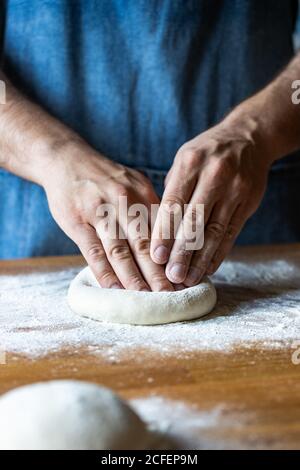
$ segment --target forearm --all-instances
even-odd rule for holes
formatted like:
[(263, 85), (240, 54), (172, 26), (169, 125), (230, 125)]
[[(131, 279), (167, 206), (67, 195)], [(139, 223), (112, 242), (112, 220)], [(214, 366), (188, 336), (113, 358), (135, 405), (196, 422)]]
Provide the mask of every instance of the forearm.
[(0, 104), (0, 166), (17, 175), (42, 185), (44, 180), (47, 176), (47, 170), (56, 158), (60, 158), (63, 151), (73, 144), (83, 147), (87, 145), (78, 135), (58, 120), (51, 116), (40, 107), (29, 100), (11, 85), (5, 77), (1, 76), (4, 80), (6, 84), (6, 104)]
[(245, 122), (249, 124), (249, 129), (255, 141), (259, 143), (271, 162), (278, 159), (300, 148), (300, 105), (293, 104), (292, 99), (292, 83), (296, 80), (300, 78), (300, 53), (294, 58), (280, 75), (266, 87), (254, 96), (243, 102), (225, 119), (232, 123)]

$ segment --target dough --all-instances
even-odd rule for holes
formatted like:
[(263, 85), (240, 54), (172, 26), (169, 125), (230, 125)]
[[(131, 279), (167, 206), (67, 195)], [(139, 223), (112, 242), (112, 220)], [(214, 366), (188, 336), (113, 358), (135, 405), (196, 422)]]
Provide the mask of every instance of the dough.
[(146, 292), (117, 289), (108, 289), (100, 287), (89, 267), (87, 267), (80, 272), (71, 283), (68, 294), (68, 301), (69, 305), (73, 311), (79, 314), (96, 320), (109, 322), (142, 325), (148, 325), (161, 324), (195, 319), (207, 314), (212, 310), (216, 302), (216, 292), (214, 287), (208, 278), (196, 286), (179, 291), (171, 292)]
[(109, 389), (88, 382), (62, 380), (39, 383), (18, 388), (3, 395), (0, 399), (0, 450), (105, 450), (128, 449), (146, 449), (150, 442), (150, 436), (143, 423), (135, 413)]

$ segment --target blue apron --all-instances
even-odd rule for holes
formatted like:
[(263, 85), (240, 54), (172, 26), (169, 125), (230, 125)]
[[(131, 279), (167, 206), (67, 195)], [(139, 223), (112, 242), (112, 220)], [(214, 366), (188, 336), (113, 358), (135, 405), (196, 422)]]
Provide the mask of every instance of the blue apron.
[[(172, 164), (177, 149), (185, 142), (216, 123), (238, 103), (264, 86), (277, 74), (293, 55), (292, 36), (295, 28), (297, 0), (6, 0), (1, 3), (1, 50), (4, 70), (14, 83), (30, 97), (59, 119), (75, 130), (94, 147), (112, 159), (129, 166), (141, 169), (150, 177), (158, 193), (162, 193), (164, 176)], [(59, 228), (50, 215), (45, 194), (42, 188), (0, 169), (0, 258), (77, 253), (78, 249)], [(275, 165), (270, 174), (268, 189), (262, 205), (245, 227), (239, 239), (239, 243), (263, 243), (300, 241), (300, 190), (300, 154), (287, 158)]]

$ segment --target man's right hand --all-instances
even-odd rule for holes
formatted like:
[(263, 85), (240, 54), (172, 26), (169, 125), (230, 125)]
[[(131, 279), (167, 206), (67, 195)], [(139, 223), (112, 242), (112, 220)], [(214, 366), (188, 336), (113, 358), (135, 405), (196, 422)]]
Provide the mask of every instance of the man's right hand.
[[(66, 144), (60, 152), (59, 158), (55, 158), (47, 168), (45, 179), (42, 183), (47, 195), (51, 212), (55, 220), (62, 229), (78, 246), (101, 286), (108, 288), (123, 288), (135, 290), (172, 291), (174, 287), (167, 278), (164, 271), (164, 267), (152, 262), (150, 255), (150, 240), (151, 234), (149, 226), (149, 237), (145, 239), (129, 231), (128, 238), (110, 238), (104, 230), (97, 214), (97, 209), (104, 204), (112, 204), (117, 210), (121, 196), (127, 198), (128, 207), (133, 204), (143, 204), (150, 212), (152, 204), (159, 204), (159, 200), (150, 182), (144, 175), (137, 171), (113, 162), (100, 155), (85, 144), (80, 142)], [(117, 217), (116, 224), (126, 233), (125, 221), (116, 210)]]

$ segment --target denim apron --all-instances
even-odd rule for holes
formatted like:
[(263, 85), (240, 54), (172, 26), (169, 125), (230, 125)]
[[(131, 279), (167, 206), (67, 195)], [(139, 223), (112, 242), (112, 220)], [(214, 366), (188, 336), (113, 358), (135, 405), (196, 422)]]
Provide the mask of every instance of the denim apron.
[[(91, 145), (113, 160), (143, 170), (152, 181), (158, 193), (162, 195), (164, 178), (172, 163), (177, 150), (183, 143), (215, 124), (238, 103), (264, 86), (277, 74), (293, 55), (292, 37), (296, 25), (297, 0), (6, 0), (1, 2), (1, 51), (4, 70), (16, 86), (51, 113), (76, 131)], [(0, 169), (0, 258), (77, 253), (78, 249), (59, 228), (50, 215), (45, 194), (42, 188)], [(239, 239), (239, 243), (262, 243), (299, 241), (300, 237), (300, 156), (295, 154), (274, 165), (270, 175), (267, 193), (259, 210), (246, 225)]]

